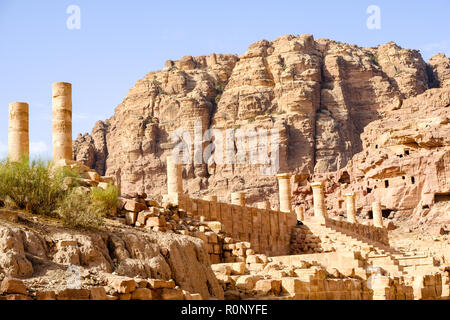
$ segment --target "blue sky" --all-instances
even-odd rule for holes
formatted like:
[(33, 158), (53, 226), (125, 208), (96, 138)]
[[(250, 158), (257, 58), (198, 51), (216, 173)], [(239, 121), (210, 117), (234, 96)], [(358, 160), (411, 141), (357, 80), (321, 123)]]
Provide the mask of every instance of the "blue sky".
[[(96, 120), (109, 118), (131, 87), (148, 72), (161, 69), (167, 59), (178, 59), (183, 56), (208, 54), (212, 52), (243, 54), (250, 43), (263, 39), (272, 40), (282, 35), (310, 33), (317, 38), (329, 38), (362, 46), (375, 46), (392, 40), (405, 48), (420, 49), (426, 60), (438, 51), (450, 55), (450, 2), (446, 0), (410, 1), (352, 0), (330, 1), (250, 1), (171, 1), (41, 0), (37, 1), (19, 0), (0, 0), (0, 157), (7, 155), (8, 103), (15, 101), (24, 101), (30, 103), (30, 137), (32, 153), (45, 157), (51, 157), (51, 83), (59, 81), (71, 82), (73, 86), (73, 130), (74, 138), (80, 132), (90, 132)], [(370, 5), (378, 5), (381, 11), (381, 30), (369, 30), (365, 24), (370, 15), (365, 12)], [(66, 22), (70, 15), (65, 12), (70, 5), (77, 5), (81, 10), (81, 28), (77, 30), (68, 30)]]

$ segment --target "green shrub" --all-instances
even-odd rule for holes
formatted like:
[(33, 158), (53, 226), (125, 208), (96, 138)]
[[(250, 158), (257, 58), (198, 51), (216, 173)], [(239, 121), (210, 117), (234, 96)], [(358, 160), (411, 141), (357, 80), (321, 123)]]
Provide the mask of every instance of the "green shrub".
[(119, 191), (117, 187), (109, 183), (108, 186), (105, 190), (101, 188), (97, 187), (92, 188), (91, 195), (92, 200), (95, 206), (96, 206), (100, 209), (103, 209), (103, 212), (108, 213), (115, 209), (117, 204), (119, 195)]
[(71, 227), (92, 228), (97, 228), (103, 225), (105, 213), (103, 207), (96, 205), (96, 203), (92, 201), (92, 196), (90, 191), (84, 192), (78, 188), (77, 188), (70, 191), (64, 199), (59, 204), (57, 211), (57, 213), (63, 222), (65, 226)]
[(218, 105), (222, 96), (223, 93), (225, 89), (225, 85), (221, 82), (220, 81), (216, 81), (214, 84), (214, 87), (216, 91), (216, 96), (214, 100), (216, 105)]
[(30, 164), (28, 157), (23, 157), (21, 161), (17, 162), (11, 162), (7, 160), (0, 163), (0, 198), (4, 200), (6, 204), (11, 204), (35, 214), (53, 215), (58, 203), (64, 198), (70, 187), (75, 185), (76, 179), (71, 179), (72, 183), (67, 186), (67, 178), (75, 178), (78, 174), (67, 168), (53, 168), (50, 162), (39, 160), (35, 160)]

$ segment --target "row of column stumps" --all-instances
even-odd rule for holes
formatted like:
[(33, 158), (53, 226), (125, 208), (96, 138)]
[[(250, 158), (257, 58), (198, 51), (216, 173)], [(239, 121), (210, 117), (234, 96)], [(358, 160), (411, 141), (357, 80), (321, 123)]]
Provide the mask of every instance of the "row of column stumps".
[[(176, 202), (178, 194), (183, 193), (182, 168), (182, 164), (176, 164), (172, 156), (167, 156), (167, 163), (168, 193), (170, 200)], [(328, 217), (328, 215), (325, 199), (324, 186), (324, 182), (312, 182), (311, 186), (313, 193), (314, 219), (323, 224)], [(279, 174), (277, 177), (279, 184), (279, 200), (281, 212), (291, 213), (291, 174)], [(357, 223), (355, 197), (355, 193), (347, 193), (342, 196), (344, 196), (346, 205), (347, 221), (351, 223)], [(374, 202), (372, 206), (374, 225), (376, 227), (383, 228), (382, 214), (380, 202)], [(246, 206), (245, 192), (233, 192), (231, 195), (231, 204), (242, 206)], [(294, 209), (298, 221), (304, 221), (304, 217), (305, 210), (304, 206), (298, 206)], [(269, 200), (258, 203), (258, 208), (268, 210), (271, 208)], [(217, 202), (217, 196), (208, 196), (206, 200)]]
[[(313, 190), (314, 210), (314, 216), (322, 222), (327, 216), (327, 211), (325, 203), (324, 188), (324, 184), (321, 182), (316, 182), (311, 184)], [(357, 223), (355, 197), (355, 193), (347, 193), (343, 195), (345, 199), (347, 218), (348, 223)], [(381, 206), (380, 202), (373, 202), (372, 205), (373, 221), (373, 225), (378, 228), (384, 228), (382, 217), (382, 213)]]
[[(53, 161), (64, 160), (73, 160), (72, 145), (72, 87), (70, 83), (60, 82), (52, 84), (52, 131)], [(8, 150), (8, 156), (9, 160), (15, 162), (20, 161), (22, 157), (29, 157), (29, 105), (24, 102), (14, 102), (9, 104)]]
[[(176, 204), (178, 201), (178, 194), (183, 193), (182, 165), (171, 155), (166, 157), (167, 175), (167, 180), (168, 200)], [(279, 191), (280, 211), (282, 212), (291, 213), (291, 186), (290, 182), (291, 176), (290, 174), (279, 174), (277, 176), (279, 184)], [(246, 206), (245, 192), (233, 192), (231, 195), (231, 204), (243, 206)], [(264, 209), (269, 210), (271, 207), (269, 201), (265, 201), (258, 204), (258, 207)], [(207, 199), (211, 201), (217, 202), (217, 196), (208, 196)]]

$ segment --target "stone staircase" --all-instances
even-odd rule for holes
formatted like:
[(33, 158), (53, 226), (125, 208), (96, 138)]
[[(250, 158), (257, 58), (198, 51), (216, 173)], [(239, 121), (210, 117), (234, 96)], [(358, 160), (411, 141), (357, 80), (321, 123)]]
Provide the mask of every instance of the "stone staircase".
[(408, 274), (408, 271), (413, 271), (423, 267), (433, 267), (434, 263), (433, 258), (425, 255), (408, 255), (393, 248), (379, 244), (375, 244), (368, 239), (367, 242), (360, 238), (358, 239), (350, 235), (326, 226), (312, 219), (305, 221), (305, 225), (314, 235), (320, 239), (320, 244), (324, 252), (336, 251), (339, 252), (361, 252), (361, 260), (365, 260), (364, 269), (380, 267), (393, 276), (400, 276)]

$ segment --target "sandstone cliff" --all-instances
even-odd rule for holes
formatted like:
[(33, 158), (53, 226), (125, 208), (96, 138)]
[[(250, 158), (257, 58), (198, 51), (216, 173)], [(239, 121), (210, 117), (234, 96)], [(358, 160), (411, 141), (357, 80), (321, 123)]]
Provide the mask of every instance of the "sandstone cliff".
[[(201, 122), (203, 132), (207, 129), (278, 129), (280, 133), (280, 172), (295, 173), (295, 182), (300, 186), (314, 174), (338, 171), (360, 160), (351, 158), (368, 146), (367, 138), (360, 138), (363, 132), (368, 136), (379, 133), (364, 130), (372, 122), (378, 123), (381, 131), (392, 122), (375, 122), (391, 116), (391, 112), (398, 109), (403, 110), (392, 114), (400, 119), (410, 111), (402, 106), (412, 98), (422, 94), (430, 88), (447, 87), (449, 76), (449, 61), (444, 55), (437, 55), (426, 64), (418, 51), (404, 49), (392, 42), (372, 48), (365, 48), (324, 39), (315, 40), (311, 35), (292, 36), (287, 34), (273, 41), (262, 40), (251, 45), (243, 56), (214, 54), (197, 57), (184, 57), (178, 61), (167, 61), (163, 70), (149, 73), (132, 88), (109, 120), (97, 123), (91, 135), (80, 135), (74, 143), (75, 158), (107, 175), (115, 176), (125, 194), (139, 193), (159, 197), (166, 192), (165, 158), (178, 141), (170, 141), (170, 134), (181, 127), (193, 134), (196, 120)], [(247, 164), (184, 165), (185, 190), (194, 195), (216, 194), (225, 201), (231, 191), (247, 191), (247, 199), (250, 204), (267, 199), (277, 205), (277, 183), (274, 175), (261, 175), (260, 167)]]

